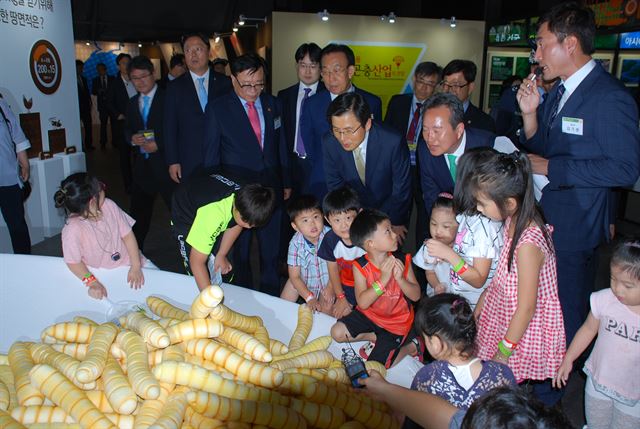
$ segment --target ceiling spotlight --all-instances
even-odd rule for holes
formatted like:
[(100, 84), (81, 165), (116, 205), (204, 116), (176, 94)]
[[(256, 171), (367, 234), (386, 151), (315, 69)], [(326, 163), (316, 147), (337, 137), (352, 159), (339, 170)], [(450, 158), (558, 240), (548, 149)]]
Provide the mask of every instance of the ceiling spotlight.
[(238, 30), (238, 26), (235, 22), (232, 29), (233, 32), (237, 32)]
[(455, 16), (452, 16), (450, 22), (450, 26), (451, 28), (455, 28), (456, 26), (457, 25)]
[(214, 33), (214, 41), (215, 43), (219, 43), (221, 39), (219, 34), (218, 33)]
[(140, 43), (138, 43), (138, 47), (141, 48), (142, 46), (142, 44)]
[(388, 16), (388, 22), (392, 24), (394, 24), (396, 20), (396, 16), (395, 16), (394, 12), (390, 12)]
[(325, 8), (322, 12), (318, 12), (318, 14), (320, 17), (322, 21), (329, 21), (329, 12)]
[(238, 25), (242, 26), (245, 25), (245, 16), (242, 14), (240, 14), (238, 21)]
[(85, 44), (87, 45), (85, 46), (90, 46), (90, 42), (87, 41)]

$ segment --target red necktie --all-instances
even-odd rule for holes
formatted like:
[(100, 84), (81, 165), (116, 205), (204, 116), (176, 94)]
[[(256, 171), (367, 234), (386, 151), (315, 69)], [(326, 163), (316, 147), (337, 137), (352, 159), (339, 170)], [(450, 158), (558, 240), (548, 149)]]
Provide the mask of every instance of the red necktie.
[(416, 133), (416, 131), (420, 118), (422, 103), (416, 103), (416, 107), (407, 135), (407, 141), (412, 142), (414, 141)]
[(257, 139), (259, 145), (262, 149), (261, 130), (260, 120), (256, 108), (255, 110), (254, 102), (247, 102), (248, 116), (252, 127)]

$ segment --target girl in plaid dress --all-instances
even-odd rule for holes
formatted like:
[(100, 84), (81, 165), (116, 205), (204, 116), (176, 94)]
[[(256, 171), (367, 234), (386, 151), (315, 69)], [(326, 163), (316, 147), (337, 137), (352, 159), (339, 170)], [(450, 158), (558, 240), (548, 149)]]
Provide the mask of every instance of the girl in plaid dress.
[[(504, 243), (495, 275), (492, 282), (482, 295), (475, 310), (478, 319), (477, 354), (480, 359), (491, 359), (508, 364), (518, 381), (533, 380), (543, 381), (550, 387), (550, 379), (554, 377), (565, 353), (566, 344), (562, 313), (557, 292), (556, 261), (551, 238), (551, 228), (545, 224), (542, 216), (535, 203), (529, 158), (524, 153), (516, 152), (512, 154), (496, 154), (494, 158), (480, 165), (470, 184), (479, 212), (494, 220), (504, 220)], [(541, 398), (544, 402), (551, 403), (559, 398)]]

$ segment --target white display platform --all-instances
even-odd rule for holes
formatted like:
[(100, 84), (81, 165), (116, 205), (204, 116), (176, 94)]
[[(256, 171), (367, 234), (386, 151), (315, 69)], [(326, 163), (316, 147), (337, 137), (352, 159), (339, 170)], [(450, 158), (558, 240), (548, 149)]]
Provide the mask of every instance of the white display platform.
[(80, 151), (78, 152), (69, 154), (61, 153), (54, 154), (53, 157), (62, 159), (63, 163), (63, 173), (65, 178), (72, 174), (86, 171), (86, 163), (85, 154)]
[[(35, 256), (0, 254), (0, 353), (6, 353), (13, 342), (19, 340), (39, 341), (41, 330), (54, 323), (68, 321), (79, 315), (91, 318), (98, 322), (104, 322), (110, 305), (106, 300), (99, 301), (89, 297), (84, 286), (68, 269), (62, 258)], [(111, 301), (135, 301), (143, 303), (148, 295), (157, 295), (186, 311), (197, 294), (196, 282), (189, 276), (157, 270), (144, 269), (145, 285), (139, 290), (130, 289), (126, 282), (127, 266), (112, 270), (98, 269), (92, 271), (108, 290), (108, 296)], [(297, 305), (256, 291), (225, 284), (223, 288), (225, 293), (224, 305), (247, 315), (257, 315), (261, 317), (272, 338), (288, 343), (297, 321)], [(406, 358), (388, 372), (388, 380), (408, 388), (419, 366), (413, 358)], [(335, 320), (323, 314), (315, 314), (309, 340), (328, 334)], [(348, 345), (333, 342), (329, 349), (336, 357), (340, 357), (342, 348)], [(363, 343), (352, 343), (356, 352)]]
[(42, 209), (43, 231), (45, 237), (50, 237), (60, 233), (64, 222), (64, 218), (61, 212), (55, 206), (53, 198), (54, 193), (58, 190), (61, 181), (66, 177), (64, 173), (64, 162), (62, 158), (55, 157), (46, 160), (34, 159), (30, 161), (32, 167), (31, 174), (39, 187), (40, 194), (39, 196)]

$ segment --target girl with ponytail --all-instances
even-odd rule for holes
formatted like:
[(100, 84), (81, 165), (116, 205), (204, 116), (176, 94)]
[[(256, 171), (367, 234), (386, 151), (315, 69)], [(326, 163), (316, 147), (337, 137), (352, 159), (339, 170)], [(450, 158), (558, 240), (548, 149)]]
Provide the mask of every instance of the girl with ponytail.
[(460, 409), (467, 409), (477, 399), (492, 389), (501, 386), (515, 385), (515, 379), (510, 369), (504, 364), (492, 361), (482, 361), (474, 355), (474, 345), (476, 337), (476, 325), (473, 313), (468, 301), (462, 296), (449, 293), (444, 293), (430, 297), (423, 298), (418, 305), (414, 323), (416, 331), (423, 336), (427, 349), (435, 361), (426, 365), (417, 372), (412, 384), (412, 389), (433, 394), (441, 397)]
[[(546, 225), (534, 197), (530, 162), (526, 154), (515, 152), (511, 154), (498, 154), (492, 161), (479, 165), (471, 181), (471, 189), (476, 201), (478, 211), (493, 220), (504, 221), (504, 243), (493, 281), (483, 293), (475, 310), (478, 320), (477, 354), (482, 359), (489, 359), (508, 364), (518, 381), (539, 381), (551, 388), (550, 379), (555, 376), (564, 355), (566, 346), (563, 319), (557, 291), (556, 260), (551, 236), (552, 228)], [(542, 397), (542, 392), (538, 398), (549, 405), (550, 399)], [(545, 392), (549, 389), (534, 387), (534, 391)]]

